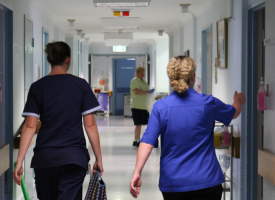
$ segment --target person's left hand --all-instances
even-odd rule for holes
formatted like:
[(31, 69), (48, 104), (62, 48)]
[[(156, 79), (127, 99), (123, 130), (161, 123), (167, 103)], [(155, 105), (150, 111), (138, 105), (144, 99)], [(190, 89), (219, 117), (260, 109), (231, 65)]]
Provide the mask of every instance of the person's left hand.
[(140, 95), (142, 90), (141, 90), (137, 88), (136, 87), (133, 91), (138, 95)]
[(23, 169), (22, 164), (17, 163), (16, 167), (13, 174), (14, 182), (19, 185), (21, 185), (22, 176), (23, 172)]
[(135, 198), (137, 198), (140, 192), (140, 189), (142, 182), (140, 174), (134, 174), (134, 175), (130, 184), (130, 191), (131, 195)]

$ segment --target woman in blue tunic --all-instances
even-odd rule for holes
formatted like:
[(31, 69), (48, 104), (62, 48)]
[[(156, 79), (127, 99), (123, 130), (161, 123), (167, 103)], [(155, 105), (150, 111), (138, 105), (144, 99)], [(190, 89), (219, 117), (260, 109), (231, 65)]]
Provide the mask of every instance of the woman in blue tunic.
[(147, 128), (142, 138), (138, 152), (136, 166), (133, 178), (130, 184), (130, 192), (135, 199), (139, 195), (141, 183), (141, 172), (154, 146), (157, 145), (159, 135), (161, 135), (161, 150), (159, 187), (165, 200), (220, 200), (222, 195), (222, 188), (221, 184), (225, 181), (223, 173), (216, 157), (214, 145), (214, 135), (213, 131), (215, 121), (219, 121), (228, 126), (232, 120), (238, 117), (241, 112), (241, 107), (245, 102), (245, 96), (241, 93), (235, 92), (233, 105), (226, 105), (215, 97), (197, 93), (193, 88), (195, 81), (195, 71), (196, 67), (194, 62), (191, 58), (183, 56), (178, 56), (171, 59), (168, 65), (167, 70), (174, 91), (167, 97), (155, 103), (149, 121)]
[(38, 118), (40, 118), (42, 125), (38, 134), (31, 164), (31, 168), (34, 168), (37, 194), (40, 200), (82, 200), (82, 186), (87, 171), (90, 158), (87, 148), (82, 123), (82, 116), (84, 121), (84, 126), (95, 155), (95, 162), (92, 169), (103, 173), (102, 159), (99, 136), (93, 112), (99, 109), (100, 107), (89, 85), (85, 80), (67, 73), (70, 66), (71, 50), (69, 46), (63, 42), (48, 43), (45, 50), (48, 61), (51, 65), (52, 69), (51, 73), (32, 84), (30, 88), (26, 104), (23, 112), (23, 116), (26, 120), (22, 131), (21, 140), (16, 167), (14, 171), (14, 181), (20, 185), (23, 171), (22, 164), (32, 138), (35, 132)]

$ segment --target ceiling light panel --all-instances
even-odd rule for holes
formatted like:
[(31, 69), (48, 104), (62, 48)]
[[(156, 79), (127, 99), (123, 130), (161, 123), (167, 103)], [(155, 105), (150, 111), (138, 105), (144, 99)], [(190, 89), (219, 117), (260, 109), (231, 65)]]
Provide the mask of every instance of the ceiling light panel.
[(138, 29), (139, 27), (140, 18), (133, 18), (129, 17), (125, 18), (119, 18), (113, 17), (115, 18), (102, 18), (101, 21), (101, 25), (103, 29), (118, 29), (116, 30), (123, 29)]
[(108, 32), (104, 33), (104, 40), (122, 40), (126, 41), (129, 40), (129, 41), (133, 40), (133, 33), (131, 32), (115, 33), (113, 32)]
[(151, 0), (94, 0), (95, 7), (148, 7), (150, 4)]

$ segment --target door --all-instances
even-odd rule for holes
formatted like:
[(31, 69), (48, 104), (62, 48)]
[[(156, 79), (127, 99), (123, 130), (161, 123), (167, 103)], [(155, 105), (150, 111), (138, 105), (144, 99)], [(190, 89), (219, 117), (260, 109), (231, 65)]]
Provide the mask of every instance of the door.
[(24, 70), (25, 81), (24, 85), (25, 89), (25, 101), (26, 103), (28, 92), (30, 87), (33, 82), (33, 25), (32, 21), (28, 19), (25, 16), (24, 22), (25, 20), (25, 24), (24, 37), (25, 37), (24, 42), (24, 57), (25, 61), (24, 66), (25, 67)]
[[(4, 130), (5, 122), (5, 118), (4, 114), (5, 102), (3, 98), (5, 96), (5, 92), (4, 88), (5, 88), (5, 63), (5, 42), (4, 44), (5, 37), (4, 39), (5, 31), (5, 14), (4, 10), (0, 8), (0, 149), (2, 148), (5, 143), (5, 128)], [(0, 177), (0, 200), (4, 200), (4, 192), (3, 194), (4, 188), (4, 175), (3, 173)]]
[(42, 50), (43, 60), (42, 64), (43, 68), (42, 66), (43, 70), (42, 69), (43, 73), (43, 76), (45, 76), (49, 74), (51, 70), (50, 66), (47, 60), (47, 54), (45, 52), (46, 45), (49, 43), (49, 35), (48, 31), (46, 31), (43, 27), (42, 30)]
[(202, 93), (210, 95), (212, 92), (212, 27), (211, 27), (202, 32)]
[(114, 79), (115, 103), (114, 101), (115, 107), (115, 115), (123, 115), (124, 111), (124, 94), (130, 94), (130, 83), (133, 78), (134, 78), (136, 66), (136, 62), (134, 58), (130, 58), (128, 59), (114, 59), (114, 73), (113, 81)]

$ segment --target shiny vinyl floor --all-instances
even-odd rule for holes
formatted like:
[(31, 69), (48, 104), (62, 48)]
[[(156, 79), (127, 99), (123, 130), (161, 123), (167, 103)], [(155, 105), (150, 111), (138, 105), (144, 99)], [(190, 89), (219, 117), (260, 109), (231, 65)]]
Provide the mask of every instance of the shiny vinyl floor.
[[(129, 200), (134, 199), (129, 192), (129, 186), (135, 167), (137, 148), (132, 146), (134, 135), (134, 125), (132, 119), (128, 118), (113, 116), (108, 117), (96, 115), (96, 119), (100, 136), (104, 170), (103, 179), (107, 186), (107, 200)], [(163, 200), (162, 195), (158, 188), (159, 172), (159, 167), (160, 149), (154, 149), (143, 170), (141, 191), (138, 200)], [(89, 183), (89, 176), (86, 176), (83, 187), (83, 199), (84, 199)], [(90, 145), (89, 146), (89, 150), (91, 153), (91, 161), (90, 163), (92, 167), (94, 161), (94, 157)], [(143, 133), (146, 127), (143, 127), (142, 131)]]

